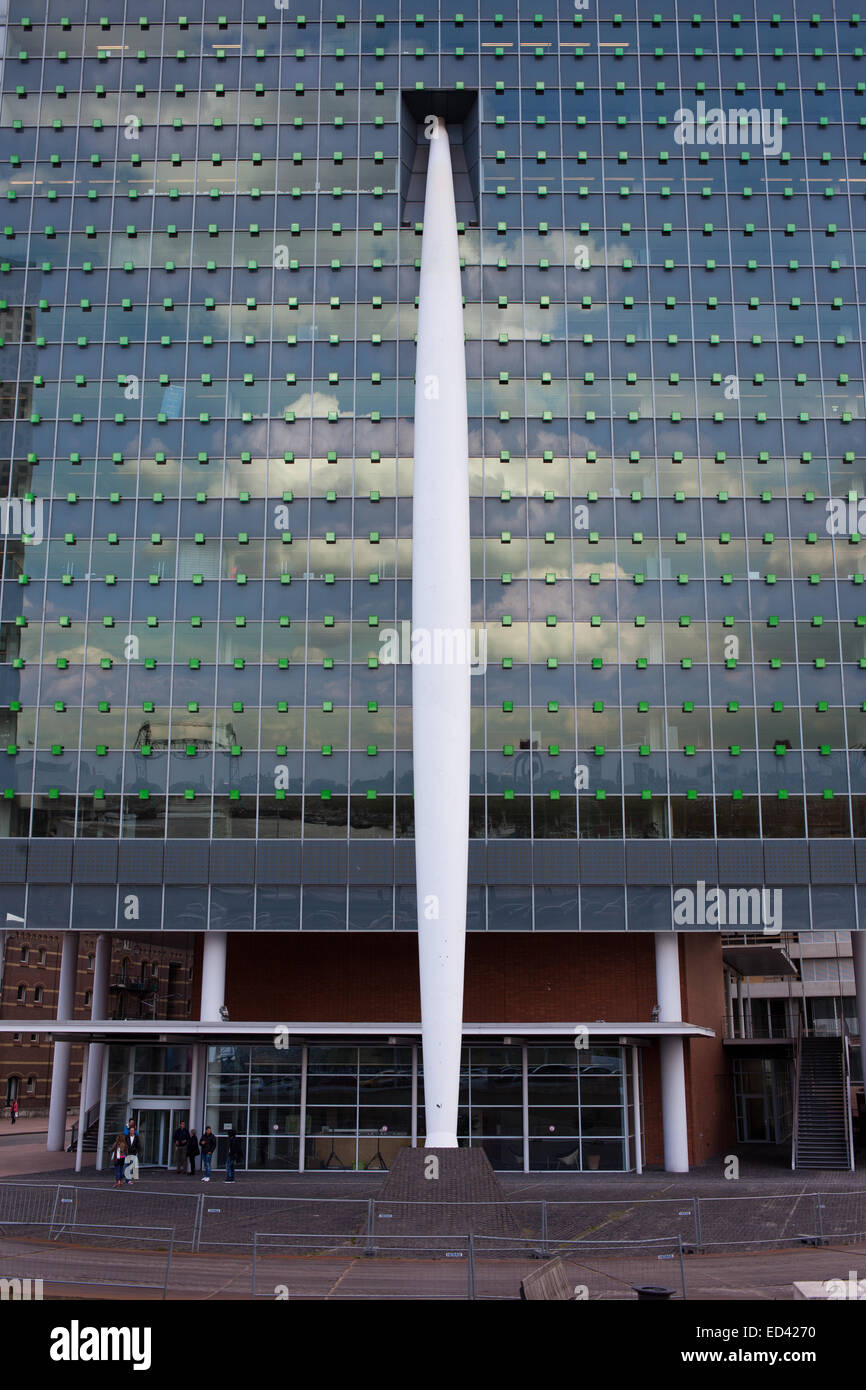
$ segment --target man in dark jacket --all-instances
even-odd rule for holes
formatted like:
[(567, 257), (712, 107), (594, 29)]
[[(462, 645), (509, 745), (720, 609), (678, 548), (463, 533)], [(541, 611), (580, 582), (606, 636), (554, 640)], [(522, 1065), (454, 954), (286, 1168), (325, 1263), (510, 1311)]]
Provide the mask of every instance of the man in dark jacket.
[(189, 1164), (189, 1174), (194, 1176), (195, 1170), (195, 1160), (198, 1156), (200, 1151), (199, 1143), (196, 1131), (190, 1129), (187, 1153)]
[(189, 1141), (189, 1132), (184, 1121), (182, 1121), (173, 1135), (175, 1163), (175, 1172), (180, 1173), (185, 1173), (186, 1169), (187, 1149)]
[(212, 1131), (211, 1126), (207, 1125), (204, 1133), (199, 1142), (202, 1161), (203, 1182), (209, 1182), (210, 1178), (212, 1158), (217, 1143), (216, 1138)]
[(230, 1130), (227, 1136), (228, 1144), (226, 1160), (226, 1182), (235, 1182), (235, 1164), (244, 1158), (244, 1148), (234, 1131)]

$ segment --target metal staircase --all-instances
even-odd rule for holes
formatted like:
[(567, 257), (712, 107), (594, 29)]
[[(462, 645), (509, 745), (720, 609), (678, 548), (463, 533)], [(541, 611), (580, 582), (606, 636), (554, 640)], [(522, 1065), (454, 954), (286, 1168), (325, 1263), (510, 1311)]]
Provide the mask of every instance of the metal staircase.
[[(116, 1133), (122, 1133), (128, 1112), (128, 1102), (121, 1102), (108, 1106), (104, 1129), (106, 1145), (111, 1143)], [(83, 1153), (97, 1153), (99, 1122), (99, 1102), (86, 1111), (82, 1149)], [(71, 1139), (67, 1149), (68, 1152), (76, 1152), (78, 1129), (77, 1123), (72, 1126)]]
[(848, 1038), (843, 1026), (842, 1036), (809, 1035), (800, 1028), (797, 1047), (792, 1158), (792, 1169), (854, 1169), (853, 1134), (850, 1099), (850, 1075)]

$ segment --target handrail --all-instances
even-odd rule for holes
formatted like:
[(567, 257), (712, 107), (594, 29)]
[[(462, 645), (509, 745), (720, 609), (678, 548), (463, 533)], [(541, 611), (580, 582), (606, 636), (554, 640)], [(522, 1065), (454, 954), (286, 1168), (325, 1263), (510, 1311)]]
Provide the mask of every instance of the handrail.
[(792, 1145), (791, 1164), (792, 1170), (796, 1170), (798, 1157), (799, 1094), (799, 1089), (801, 1062), (801, 1054), (803, 1027), (802, 1015), (798, 1014), (798, 1024), (795, 1055), (794, 1093), (793, 1110)]
[[(86, 1133), (93, 1123), (97, 1122), (99, 1117), (100, 1103), (97, 1101), (85, 1111), (84, 1124), (84, 1133)], [(71, 1130), (71, 1135), (69, 1148), (67, 1152), (74, 1150), (77, 1146), (78, 1130), (78, 1120), (73, 1123)]]
[(843, 1074), (845, 1129), (850, 1171), (855, 1171), (854, 1139), (852, 1110), (851, 1103), (850, 1056), (850, 1042), (848, 1026), (843, 1011), (841, 1019), (841, 1033), (843, 1045)]

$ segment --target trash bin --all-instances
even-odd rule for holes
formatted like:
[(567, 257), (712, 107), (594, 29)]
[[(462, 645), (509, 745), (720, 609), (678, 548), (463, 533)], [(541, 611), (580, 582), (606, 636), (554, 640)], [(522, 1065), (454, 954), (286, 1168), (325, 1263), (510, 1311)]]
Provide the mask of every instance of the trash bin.
[(637, 1296), (638, 1300), (664, 1300), (669, 1299), (673, 1296), (674, 1290), (665, 1286), (651, 1285), (633, 1286), (635, 1292)]

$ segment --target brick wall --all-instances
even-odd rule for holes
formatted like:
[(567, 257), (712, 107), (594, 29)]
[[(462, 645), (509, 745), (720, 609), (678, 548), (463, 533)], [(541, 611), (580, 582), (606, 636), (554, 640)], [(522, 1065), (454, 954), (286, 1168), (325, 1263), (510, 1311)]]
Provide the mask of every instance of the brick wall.
[[(0, 1036), (0, 1112), (2, 1116), (11, 1078), (17, 1078), (20, 1114), (47, 1114), (54, 1046), (40, 1034), (32, 1041), (29, 1025), (56, 1017), (62, 942), (60, 934), (43, 932), (9, 932), (6, 941), (5, 967), (0, 995), (0, 1018), (20, 1024), (20, 1040), (16, 1042), (13, 1034)], [(109, 972), (110, 985), (118, 984), (124, 960), (128, 961), (127, 979), (134, 982), (140, 980), (142, 962), (147, 962), (146, 979), (156, 978), (157, 1018), (187, 1018), (191, 984), (192, 945), (190, 937), (166, 934), (162, 939), (140, 939), (114, 934)], [(91, 1005), (86, 995), (92, 990), (97, 936), (82, 932), (79, 941), (73, 1016), (79, 1020), (90, 1019)], [(151, 993), (115, 988), (109, 989), (109, 1016), (150, 1017)], [(76, 1044), (71, 1049), (68, 1101), (70, 1110), (78, 1107), (84, 1048)], [(24, 1003), (17, 1002), (19, 987), (24, 989)], [(28, 950), (28, 961), (21, 961), (22, 947)], [(36, 988), (42, 989), (41, 1001), (36, 1003)], [(155, 962), (159, 974), (151, 974)]]
[[(470, 1023), (512, 1023), (585, 1021), (636, 1022), (649, 1020), (656, 995), (653, 935), (530, 934), (480, 934), (467, 938), (464, 1018)], [(420, 1020), (415, 935), (249, 935), (229, 933), (226, 1000), (232, 1019), (254, 1020), (406, 1023)], [(730, 1085), (720, 1039), (688, 1042), (686, 1056), (692, 1162), (698, 1163), (732, 1143)], [(682, 936), (680, 945), (684, 1019), (718, 1029), (724, 1010), (720, 939), (709, 932)], [(663, 1161), (658, 1046), (642, 1048), (647, 1164)]]
[(731, 1072), (722, 1043), (725, 1008), (724, 985), (720, 937), (712, 933), (684, 933), (680, 938), (682, 1003), (684, 1020), (713, 1028), (717, 1036), (712, 1039), (693, 1039), (686, 1043), (686, 1072), (690, 1143), (690, 1162), (696, 1164), (723, 1152), (735, 1139)]
[[(415, 935), (358, 934), (274, 935), (228, 934), (227, 1003), (231, 1016), (238, 1019), (382, 1022), (418, 1021), (420, 1013)], [(649, 1019), (655, 996), (654, 952), (651, 935), (521, 935), (487, 934), (468, 937), (467, 945), (464, 1016), (468, 1022), (554, 1022), (578, 1018), (632, 1021)]]

